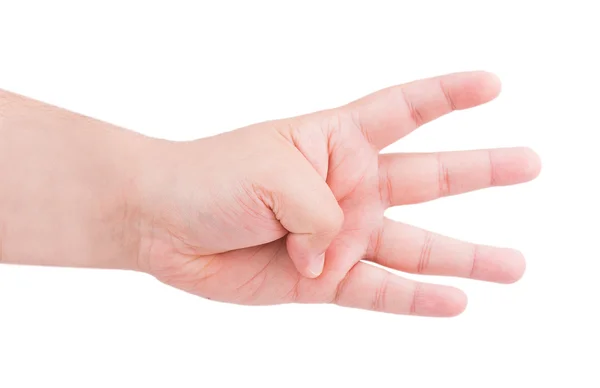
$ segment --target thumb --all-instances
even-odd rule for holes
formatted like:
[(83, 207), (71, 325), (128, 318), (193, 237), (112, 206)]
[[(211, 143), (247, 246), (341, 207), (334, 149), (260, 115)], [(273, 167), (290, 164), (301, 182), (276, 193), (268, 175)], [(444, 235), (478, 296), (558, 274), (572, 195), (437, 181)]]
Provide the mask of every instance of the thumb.
[(325, 252), (342, 227), (344, 216), (342, 210), (326, 182), (302, 155), (298, 155), (295, 163), (286, 164), (286, 171), (278, 175), (273, 192), (276, 199), (273, 210), (281, 225), (289, 232), (286, 243), (288, 253), (296, 268), (301, 274), (307, 277), (314, 278), (320, 275), (323, 269), (325, 257)]

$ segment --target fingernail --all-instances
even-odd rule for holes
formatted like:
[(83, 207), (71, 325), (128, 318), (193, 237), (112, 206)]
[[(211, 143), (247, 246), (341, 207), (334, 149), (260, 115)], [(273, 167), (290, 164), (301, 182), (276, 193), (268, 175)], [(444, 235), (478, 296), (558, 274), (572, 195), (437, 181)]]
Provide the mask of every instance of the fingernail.
[(314, 278), (318, 277), (322, 272), (323, 271), (325, 254), (323, 253), (315, 258), (309, 262), (308, 271), (312, 276)]

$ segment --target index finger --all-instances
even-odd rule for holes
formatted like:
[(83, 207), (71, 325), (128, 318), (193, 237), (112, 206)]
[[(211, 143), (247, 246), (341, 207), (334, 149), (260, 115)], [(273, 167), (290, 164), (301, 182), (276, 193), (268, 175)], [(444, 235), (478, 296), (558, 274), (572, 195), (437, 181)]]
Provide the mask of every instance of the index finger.
[(378, 149), (382, 149), (408, 134), (420, 126), (453, 111), (471, 108), (493, 100), (500, 92), (501, 86), (498, 77), (491, 73), (480, 71), (450, 74), (416, 81), (402, 85), (395, 86), (381, 90), (355, 101), (341, 108), (352, 117), (356, 125), (360, 127), (367, 139)]

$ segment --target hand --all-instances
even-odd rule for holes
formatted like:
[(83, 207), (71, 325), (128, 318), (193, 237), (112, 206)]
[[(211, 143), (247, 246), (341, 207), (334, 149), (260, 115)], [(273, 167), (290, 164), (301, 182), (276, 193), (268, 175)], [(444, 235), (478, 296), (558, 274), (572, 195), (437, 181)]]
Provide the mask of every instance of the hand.
[(247, 304), (310, 303), (335, 303), (339, 305), (402, 314), (433, 316), (452, 316), (464, 311), (467, 297), (461, 291), (452, 287), (410, 281), (366, 262), (410, 273), (464, 277), (510, 284), (520, 278), (525, 267), (522, 255), (517, 251), (461, 242), (385, 218), (383, 213), (387, 207), (412, 204), (492, 186), (516, 184), (534, 179), (540, 169), (539, 159), (532, 150), (521, 148), (423, 154), (379, 154), (380, 150), (422, 125), (454, 110), (470, 108), (492, 100), (500, 91), (499, 79), (487, 73), (475, 72), (448, 75), (385, 89), (342, 107), (299, 117), (258, 124), (210, 138), (184, 143), (156, 142), (151, 160), (138, 178), (132, 207), (140, 214), (138, 266), (166, 283), (197, 295), (220, 301)]

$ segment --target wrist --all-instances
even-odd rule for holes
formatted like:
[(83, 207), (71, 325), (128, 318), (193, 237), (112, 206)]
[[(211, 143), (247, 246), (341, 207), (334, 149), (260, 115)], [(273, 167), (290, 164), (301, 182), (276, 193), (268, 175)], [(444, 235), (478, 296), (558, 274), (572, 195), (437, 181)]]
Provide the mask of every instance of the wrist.
[(139, 233), (135, 226), (140, 224), (136, 187), (136, 178), (143, 167), (143, 156), (153, 140), (89, 118), (6, 92), (0, 91), (0, 223), (0, 261), (6, 263), (82, 267), (136, 269), (136, 255), (139, 245)]

